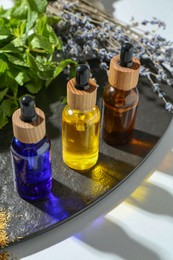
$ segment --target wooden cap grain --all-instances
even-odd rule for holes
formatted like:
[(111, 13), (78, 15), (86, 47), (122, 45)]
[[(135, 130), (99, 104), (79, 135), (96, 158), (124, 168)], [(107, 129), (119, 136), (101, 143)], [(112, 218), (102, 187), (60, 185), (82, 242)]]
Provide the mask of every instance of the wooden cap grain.
[(112, 58), (110, 63), (109, 80), (110, 85), (112, 85), (112, 86), (125, 91), (132, 89), (137, 86), (139, 78), (140, 64), (139, 60), (134, 57), (133, 56), (132, 63), (132, 67), (130, 68), (123, 67), (119, 65), (120, 57), (120, 55), (117, 55)]
[(35, 109), (37, 116), (37, 120), (36, 122), (28, 123), (25, 122), (20, 119), (21, 114), (21, 110), (20, 108), (14, 112), (12, 117), (13, 133), (14, 135), (20, 142), (29, 144), (38, 142), (46, 135), (45, 120), (45, 116), (43, 112), (43, 111), (36, 107)]
[(69, 106), (73, 109), (80, 110), (85, 111), (83, 110), (88, 110), (92, 109), (93, 105), (94, 107), (96, 103), (97, 93), (97, 85), (95, 81), (91, 79), (89, 79), (89, 84), (90, 88), (87, 90), (79, 90), (75, 88), (75, 84), (76, 82), (75, 78), (72, 78), (67, 84), (67, 102)]

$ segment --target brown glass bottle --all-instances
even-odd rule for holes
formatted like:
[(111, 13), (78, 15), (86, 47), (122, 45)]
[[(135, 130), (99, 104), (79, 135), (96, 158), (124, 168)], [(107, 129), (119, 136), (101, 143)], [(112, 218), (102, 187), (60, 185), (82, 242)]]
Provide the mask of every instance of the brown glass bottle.
[(110, 145), (120, 145), (129, 142), (131, 138), (135, 123), (136, 116), (139, 97), (138, 91), (136, 87), (138, 82), (139, 75), (140, 63), (137, 59), (133, 57), (133, 47), (130, 43), (126, 43), (122, 45), (120, 56), (119, 54), (111, 59), (109, 75), (108, 79), (109, 83), (106, 87), (103, 94), (103, 133), (102, 131), (103, 140)]
[(108, 84), (104, 91), (103, 95), (104, 105), (103, 118), (104, 116), (103, 125), (103, 138), (105, 142), (111, 145), (118, 145), (126, 143), (130, 141), (134, 127), (136, 116), (138, 102), (139, 96), (137, 88), (130, 90), (126, 91), (117, 89)]

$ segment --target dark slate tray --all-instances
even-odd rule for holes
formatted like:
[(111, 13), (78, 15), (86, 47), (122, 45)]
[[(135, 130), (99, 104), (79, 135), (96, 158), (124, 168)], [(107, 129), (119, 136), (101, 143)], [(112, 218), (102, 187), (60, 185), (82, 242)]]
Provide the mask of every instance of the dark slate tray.
[[(132, 141), (128, 144), (117, 148), (112, 147), (103, 142), (101, 137), (99, 159), (97, 164), (92, 170), (82, 173), (70, 169), (62, 162), (61, 149), (61, 116), (63, 105), (61, 101), (66, 94), (66, 84), (67, 80), (63, 74), (47, 90), (43, 90), (38, 96), (36, 100), (37, 106), (44, 110), (47, 118), (47, 133), (51, 140), (52, 146), (53, 182), (52, 192), (47, 199), (31, 203), (20, 198), (14, 189), (10, 159), (9, 148), (12, 137), (12, 130), (10, 125), (0, 132), (0, 208), (6, 209), (10, 213), (11, 217), (7, 230), (10, 245), (25, 241), (30, 238), (34, 239), (38, 235), (52, 232), (57, 229), (56, 241), (59, 241), (67, 237), (93, 219), (106, 212), (120, 203), (126, 196), (132, 192), (147, 175), (149, 170), (153, 169), (155, 163), (146, 163), (159, 145), (173, 117), (163, 108), (163, 104), (152, 91), (149, 84), (140, 78), (139, 84), (140, 100), (135, 128)], [(101, 95), (107, 80), (106, 73), (100, 71), (97, 67), (91, 71), (100, 85), (98, 93), (98, 105), (101, 109), (102, 103)], [(171, 88), (165, 87), (165, 91), (171, 96)], [(157, 154), (156, 162), (163, 157)], [(128, 183), (128, 189), (122, 190)], [(145, 168), (140, 167), (145, 163)], [(164, 145), (161, 150), (164, 152)], [(91, 65), (95, 67), (96, 63)], [(121, 186), (121, 192), (118, 191)]]

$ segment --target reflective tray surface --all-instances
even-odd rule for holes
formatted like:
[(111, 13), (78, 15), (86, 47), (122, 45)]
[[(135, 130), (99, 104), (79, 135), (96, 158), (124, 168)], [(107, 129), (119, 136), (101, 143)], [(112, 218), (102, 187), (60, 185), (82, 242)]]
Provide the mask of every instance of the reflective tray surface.
[[(126, 182), (133, 174), (135, 179), (139, 173), (136, 169), (144, 162), (159, 143), (160, 139), (164, 134), (172, 118), (171, 114), (164, 110), (162, 102), (152, 91), (148, 83), (140, 79), (138, 88), (140, 93), (140, 99), (135, 128), (131, 143), (116, 148), (108, 145), (100, 138), (100, 151), (98, 163), (91, 170), (81, 173), (68, 168), (62, 161), (61, 148), (61, 115), (63, 107), (62, 100), (66, 94), (66, 84), (67, 80), (63, 74), (48, 89), (41, 92), (36, 99), (37, 106), (44, 110), (47, 118), (47, 135), (51, 138), (52, 150), (53, 180), (53, 185), (52, 192), (48, 198), (35, 202), (28, 202), (20, 198), (14, 189), (12, 174), (11, 161), (9, 151), (10, 144), (12, 137), (12, 130), (9, 124), (5, 129), (0, 131), (0, 208), (7, 211), (10, 215), (10, 220), (8, 224), (7, 231), (9, 241), (9, 245), (17, 243), (54, 229), (66, 224), (70, 220), (90, 209), (94, 208), (99, 202), (110, 196), (111, 193)], [(93, 74), (99, 83), (98, 104), (101, 110), (102, 104), (102, 92), (107, 80), (106, 74), (98, 69), (94, 61), (91, 65)], [(115, 203), (108, 208), (110, 208), (119, 203), (121, 199), (115, 196)], [(167, 87), (164, 87), (168, 94), (171, 90)]]

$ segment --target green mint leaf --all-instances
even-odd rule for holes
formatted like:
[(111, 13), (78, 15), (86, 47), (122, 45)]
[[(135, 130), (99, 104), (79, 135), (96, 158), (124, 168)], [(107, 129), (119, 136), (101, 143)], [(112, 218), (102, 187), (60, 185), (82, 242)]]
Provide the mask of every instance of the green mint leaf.
[(16, 38), (9, 43), (4, 46), (4, 47), (0, 49), (0, 53), (21, 53), (23, 51), (25, 42), (26, 41), (25, 37), (21, 37), (23, 38)]
[(42, 82), (43, 84), (42, 80), (41, 80), (37, 77), (33, 78), (32, 80), (26, 84), (25, 85), (25, 86), (27, 89), (31, 94), (35, 94), (39, 92), (40, 91), (42, 87)]
[(32, 28), (38, 18), (38, 13), (36, 11), (32, 11), (29, 7), (28, 12), (28, 16), (26, 26), (26, 33), (28, 33)]
[(10, 30), (6, 28), (6, 23), (5, 19), (4, 19), (0, 17), (0, 40), (3, 44), (2, 40), (4, 40), (8, 39), (11, 35), (10, 31), (8, 31)]
[(25, 20), (27, 18), (27, 14), (28, 10), (27, 4), (25, 0), (16, 0), (15, 3), (15, 5), (10, 9), (6, 11), (10, 12), (10, 17), (15, 18), (19, 21), (20, 20)]
[(45, 50), (45, 52), (52, 54), (54, 51), (54, 49), (52, 45), (48, 39), (43, 37), (44, 36), (38, 35), (33, 35), (29, 45), (30, 45), (32, 51), (33, 48), (33, 50), (36, 49), (40, 49)]
[(7, 88), (12, 91), (12, 92), (15, 98), (17, 96), (18, 90), (18, 85), (15, 79), (14, 80), (13, 72), (12, 74), (11, 70), (7, 70), (4, 74), (0, 79), (1, 81), (2, 79), (3, 85), (2, 83), (3, 88)]
[(62, 104), (67, 104), (67, 97), (64, 97), (62, 101)]
[(0, 103), (2, 101), (8, 91), (8, 88), (5, 89), (1, 91), (0, 92)]
[(8, 64), (4, 61), (1, 59), (0, 60), (0, 75), (4, 73), (8, 67)]
[(47, 23), (47, 19), (46, 15), (42, 15), (37, 21), (35, 26), (35, 30), (34, 28), (36, 34), (41, 36), (45, 38), (45, 39), (52, 44), (52, 48), (54, 48), (56, 47), (59, 51), (62, 47), (62, 43), (58, 37), (56, 35), (52, 27)]
[(29, 31), (34, 25), (39, 16), (39, 14), (41, 14), (45, 12), (46, 11), (47, 1), (48, 0), (39, 0), (35, 1), (31, 0), (26, 0), (28, 7), (28, 12), (26, 28), (26, 32), (30, 32)]
[(44, 64), (44, 59), (38, 58), (40, 59), (34, 58), (29, 52), (28, 54), (28, 64), (30, 65), (30, 69), (32, 70), (34, 74), (38, 76), (40, 79), (44, 80), (52, 78), (54, 74), (55, 66), (53, 63), (48, 64)]
[(5, 53), (5, 55), (10, 63), (11, 63), (18, 66), (29, 67), (26, 60), (26, 54), (24, 53), (25, 54), (20, 54), (20, 53), (16, 55), (14, 53), (14, 55), (11, 53)]
[(67, 65), (75, 65), (75, 67), (77, 63), (70, 59), (68, 59), (60, 61), (54, 73), (54, 78), (58, 76)]
[(1, 105), (1, 109), (2, 109), (5, 116), (10, 117), (13, 113), (18, 107), (18, 104), (16, 100), (12, 100), (8, 99), (9, 100), (4, 100)]
[(18, 37), (16, 38), (12, 41), (11, 42), (14, 46), (15, 47), (19, 47), (24, 48), (24, 46), (26, 43), (26, 37), (28, 37), (24, 34), (23, 33), (22, 37)]
[(53, 78), (55, 67), (54, 66), (50, 66), (49, 69), (47, 65), (45, 68), (45, 71), (40, 71), (39, 73), (39, 77), (43, 80), (49, 80)]
[[(14, 66), (13, 64), (9, 64), (9, 69), (6, 75), (6, 84), (10, 85), (10, 88), (15, 96), (15, 98), (17, 93), (18, 87), (18, 86), (16, 85), (23, 86), (24, 84), (30, 80), (31, 76), (30, 74), (29, 76), (29, 68), (22, 67), (18, 66)], [(17, 83), (17, 85), (16, 84)]]
[(41, 15), (43, 16), (40, 16), (38, 20), (36, 22), (34, 29), (35, 33), (42, 36), (46, 36), (46, 33), (44, 33), (46, 25), (47, 19), (46, 15)]
[(29, 81), (30, 78), (29, 77), (25, 71), (20, 71), (16, 74), (15, 78), (16, 82), (21, 86), (25, 84), (25, 83)]
[(0, 8), (0, 16), (3, 16), (6, 11), (1, 5)]
[(61, 20), (58, 16), (48, 16), (47, 19), (48, 24), (51, 26), (55, 25), (57, 23)]
[(4, 113), (3, 109), (2, 108), (0, 104), (0, 129), (2, 129), (8, 122), (8, 118), (7, 117)]
[(26, 0), (28, 5), (29, 6), (31, 10), (35, 10), (36, 12), (40, 14), (40, 13), (44, 13), (46, 10), (47, 4), (47, 0), (35, 0), (37, 1), (31, 0)]
[(26, 39), (25, 31), (26, 25), (26, 21), (24, 21), (19, 23), (18, 23), (15, 28), (14, 27), (12, 32), (16, 38), (24, 38), (25, 35), (25, 41)]
[(31, 71), (35, 74), (37, 75), (39, 69), (38, 68), (35, 58), (28, 52), (27, 55), (27, 62), (29, 66)]
[(53, 80), (55, 78), (62, 72), (65, 67), (67, 67), (67, 65), (75, 66), (76, 68), (77, 64), (75, 61), (74, 61), (70, 59), (68, 59), (60, 61), (58, 65), (57, 65), (53, 75), (52, 79), (47, 80), (45, 84), (46, 86), (47, 88)]

